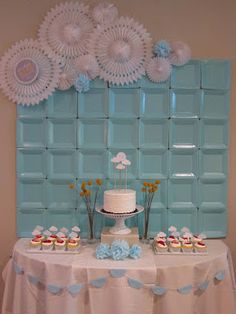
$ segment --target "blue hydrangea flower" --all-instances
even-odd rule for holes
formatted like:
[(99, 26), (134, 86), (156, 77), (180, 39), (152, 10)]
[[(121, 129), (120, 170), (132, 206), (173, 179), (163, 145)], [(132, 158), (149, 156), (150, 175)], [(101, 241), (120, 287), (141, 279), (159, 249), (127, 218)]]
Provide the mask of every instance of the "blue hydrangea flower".
[(136, 259), (140, 258), (142, 250), (141, 247), (135, 244), (133, 245), (132, 245), (131, 249), (130, 247), (129, 255), (131, 258)]
[(108, 244), (102, 243), (98, 245), (96, 249), (96, 255), (97, 259), (103, 259), (107, 258), (111, 256), (110, 246)]
[(76, 90), (80, 93), (88, 91), (90, 87), (90, 81), (87, 75), (81, 74), (79, 74), (76, 79), (74, 85)]
[(127, 256), (128, 258), (129, 252), (129, 246), (127, 242), (123, 240), (116, 240), (112, 242), (111, 247), (111, 255), (114, 260), (124, 260)]
[(155, 44), (153, 49), (154, 53), (157, 57), (167, 58), (169, 57), (171, 52), (171, 48), (170, 44), (166, 41), (165, 40), (161, 40), (156, 43)]

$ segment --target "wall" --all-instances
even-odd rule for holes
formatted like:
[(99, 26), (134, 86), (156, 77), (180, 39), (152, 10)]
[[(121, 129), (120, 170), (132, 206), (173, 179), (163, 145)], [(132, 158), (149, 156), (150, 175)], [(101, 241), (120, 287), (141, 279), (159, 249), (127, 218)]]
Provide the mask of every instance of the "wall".
[[(234, 190), (234, 178), (236, 174), (236, 141), (233, 136), (236, 132), (236, 108), (234, 104), (236, 100), (236, 42), (235, 38), (236, 20), (236, 0), (230, 0), (198, 0), (145, 0), (113, 0), (117, 5), (121, 15), (131, 16), (144, 25), (151, 34), (154, 41), (159, 39), (176, 40), (181, 40), (188, 43), (192, 50), (193, 58), (222, 58), (232, 60), (233, 72), (232, 83), (231, 116), (230, 138), (229, 187), (228, 201), (229, 209), (229, 232), (225, 240), (232, 252), (235, 268), (236, 266), (236, 246), (234, 242), (236, 231), (234, 224), (236, 220), (236, 212), (234, 208), (236, 201), (236, 194)], [(16, 107), (0, 92), (0, 145), (1, 149), (0, 178), (0, 253), (0, 273), (9, 258), (16, 238), (15, 233), (15, 129)], [(60, 0), (0, 0), (0, 56), (15, 42), (25, 38), (36, 37), (38, 27), (48, 9), (61, 2)], [(0, 301), (2, 296), (3, 284), (2, 279), (0, 279)], [(93, 6), (100, 1), (85, 1)]]

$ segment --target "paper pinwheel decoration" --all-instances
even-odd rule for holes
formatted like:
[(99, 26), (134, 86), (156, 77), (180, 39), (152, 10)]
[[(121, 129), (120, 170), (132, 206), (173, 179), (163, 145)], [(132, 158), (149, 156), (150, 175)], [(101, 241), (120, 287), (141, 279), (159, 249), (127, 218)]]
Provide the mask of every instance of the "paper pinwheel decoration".
[(25, 39), (25, 40), (18, 42), (9, 49), (2, 58), (0, 62), (0, 87), (9, 99), (18, 104), (27, 105), (34, 105), (47, 98), (54, 91), (58, 84), (60, 71), (60, 66), (47, 56), (37, 40), (35, 41), (31, 39)]
[(132, 19), (127, 17), (121, 17), (110, 25), (103, 25), (100, 27), (96, 28), (91, 36), (88, 47), (90, 52), (95, 56), (100, 70), (100, 78), (113, 84), (120, 84), (122, 85), (132, 83), (138, 80), (141, 76), (145, 74), (146, 61), (150, 59), (152, 47), (151, 46), (151, 39), (149, 34), (142, 25), (139, 24)]
[(95, 26), (93, 19), (90, 15), (88, 7), (82, 3), (72, 2), (67, 2), (58, 5), (49, 11), (41, 25), (39, 31), (39, 39), (42, 46), (48, 56), (60, 62), (68, 60), (72, 60), (79, 56), (86, 54), (88, 52), (87, 48), (87, 44), (89, 36)]

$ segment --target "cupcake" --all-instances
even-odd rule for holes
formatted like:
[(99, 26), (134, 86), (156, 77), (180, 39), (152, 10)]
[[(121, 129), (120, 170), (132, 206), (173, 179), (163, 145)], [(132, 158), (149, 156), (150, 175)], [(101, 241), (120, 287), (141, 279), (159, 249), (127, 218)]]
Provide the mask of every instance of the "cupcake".
[(182, 242), (182, 248), (183, 252), (187, 253), (192, 252), (193, 252), (193, 246), (192, 242), (188, 241), (184, 241), (186, 242)]
[(79, 246), (76, 240), (70, 239), (69, 239), (67, 243), (67, 250), (70, 251), (75, 251), (77, 250)]
[(45, 239), (47, 240), (43, 240), (42, 243), (42, 249), (45, 250), (53, 250), (53, 241), (49, 239)]
[(185, 233), (181, 236), (179, 240), (183, 243), (184, 242), (191, 242), (193, 236), (192, 233), (188, 232)]
[(54, 243), (57, 239), (58, 238), (56, 234), (51, 234), (47, 239), (52, 241)]
[(156, 241), (161, 241), (166, 242), (167, 241), (166, 236), (167, 235), (163, 232), (159, 232), (159, 234), (158, 232), (155, 238)]
[(180, 252), (181, 250), (181, 245), (180, 241), (179, 241), (175, 239), (169, 243), (169, 251), (172, 252)]
[(55, 242), (54, 244), (55, 248), (55, 250), (65, 250), (66, 248), (66, 241), (62, 239), (60, 239), (58, 238)]
[(41, 241), (45, 239), (45, 237), (43, 235), (39, 234), (37, 235), (33, 238), (38, 239)]
[(201, 234), (195, 234), (194, 236), (193, 234), (192, 241), (193, 243), (200, 242), (202, 242), (204, 238), (205, 240), (206, 236), (207, 235)]
[(57, 238), (64, 240), (66, 242), (68, 239), (68, 237), (66, 236), (67, 235), (61, 232), (59, 232), (55, 235), (57, 235)]
[(157, 240), (156, 243), (156, 248), (158, 252), (166, 252), (168, 251), (168, 247), (165, 241), (161, 240)]
[(34, 250), (41, 250), (41, 240), (37, 238), (33, 238), (30, 242), (30, 248)]
[(205, 253), (207, 251), (207, 247), (205, 243), (201, 241), (197, 242), (195, 242), (194, 245), (195, 252), (201, 253)]
[(75, 240), (79, 245), (80, 241), (80, 235), (76, 232), (71, 232), (69, 235), (69, 236), (71, 240)]

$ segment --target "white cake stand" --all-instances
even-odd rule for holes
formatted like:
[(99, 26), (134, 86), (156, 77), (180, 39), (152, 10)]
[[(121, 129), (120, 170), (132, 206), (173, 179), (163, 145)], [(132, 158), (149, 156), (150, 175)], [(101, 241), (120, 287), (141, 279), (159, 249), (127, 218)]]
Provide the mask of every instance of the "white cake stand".
[(110, 233), (115, 234), (122, 235), (131, 233), (131, 229), (126, 226), (125, 224), (125, 220), (128, 218), (130, 218), (142, 212), (144, 209), (142, 206), (138, 205), (136, 205), (136, 209), (134, 212), (130, 213), (118, 214), (108, 213), (104, 211), (103, 212), (103, 207), (96, 208), (96, 211), (106, 217), (115, 219), (115, 225), (109, 229)]

